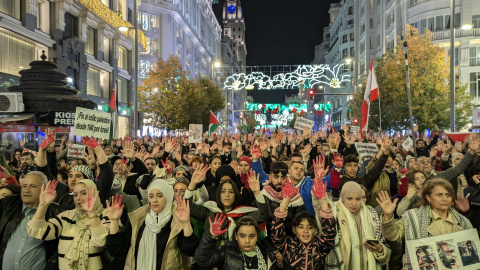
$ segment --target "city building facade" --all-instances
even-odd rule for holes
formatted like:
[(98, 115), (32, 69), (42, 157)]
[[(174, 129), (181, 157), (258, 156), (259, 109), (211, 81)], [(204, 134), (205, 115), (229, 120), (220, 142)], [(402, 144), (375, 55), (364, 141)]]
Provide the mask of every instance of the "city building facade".
[[(352, 68), (347, 68), (352, 75), (352, 90), (358, 90), (362, 87), (361, 83), (368, 75), (368, 71), (371, 58), (377, 59), (398, 45), (398, 38), (402, 33), (404, 23), (412, 25), (418, 29), (420, 33), (424, 33), (427, 29), (433, 32), (433, 42), (450, 51), (450, 19), (451, 9), (449, 0), (411, 0), (407, 1), (397, 0), (342, 0), (337, 4), (332, 4), (330, 11), (331, 21), (329, 31), (330, 45), (328, 53), (316, 48), (315, 63), (321, 63), (320, 59), (325, 58), (325, 63), (332, 65), (343, 64), (347, 67), (347, 58)], [(475, 4), (476, 0), (456, 1), (453, 25), (455, 29), (455, 64), (458, 69), (460, 83), (467, 85), (476, 106), (480, 106), (480, 5)], [(326, 98), (331, 100), (333, 110), (332, 121), (338, 126), (337, 121), (349, 124), (352, 120), (348, 110), (350, 96), (332, 96)], [(342, 111), (341, 117), (333, 115), (340, 110)], [(472, 29), (463, 29), (469, 25)]]

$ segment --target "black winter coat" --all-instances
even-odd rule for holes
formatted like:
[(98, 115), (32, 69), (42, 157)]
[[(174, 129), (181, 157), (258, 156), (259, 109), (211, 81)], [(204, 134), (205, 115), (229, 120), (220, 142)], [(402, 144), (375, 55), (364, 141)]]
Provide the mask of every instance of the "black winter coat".
[[(195, 253), (195, 262), (203, 269), (216, 267), (220, 270), (244, 270), (244, 259), (243, 254), (236, 241), (230, 241), (221, 246), (216, 248), (217, 239), (213, 239), (209, 231), (206, 230)], [(257, 242), (257, 246), (260, 248), (263, 257), (267, 265), (270, 257), (271, 265), (270, 270), (274, 270), (278, 269), (275, 255), (271, 252), (267, 253), (266, 248), (264, 248), (262, 244)]]

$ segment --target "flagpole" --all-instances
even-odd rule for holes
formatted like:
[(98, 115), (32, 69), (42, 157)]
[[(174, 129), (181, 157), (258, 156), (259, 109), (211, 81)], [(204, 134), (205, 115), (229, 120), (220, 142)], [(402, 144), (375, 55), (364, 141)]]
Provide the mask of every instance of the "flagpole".
[(381, 103), (380, 92), (378, 96), (379, 104), (379, 122), (380, 130), (382, 130), (382, 118), (381, 107)]

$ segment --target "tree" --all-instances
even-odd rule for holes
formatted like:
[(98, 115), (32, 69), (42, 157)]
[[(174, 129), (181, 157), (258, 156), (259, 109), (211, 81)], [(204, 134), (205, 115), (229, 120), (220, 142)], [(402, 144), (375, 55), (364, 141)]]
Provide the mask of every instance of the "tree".
[[(420, 131), (437, 126), (442, 129), (448, 128), (449, 124), (450, 91), (449, 82), (449, 62), (445, 49), (432, 42), (432, 33), (427, 30), (422, 36), (415, 27), (407, 26), (408, 57), (412, 103), (412, 108), (414, 120), (419, 126)], [(375, 69), (380, 93), (382, 117), (382, 129), (386, 130), (397, 129), (410, 129), (410, 123), (406, 85), (406, 70), (403, 44), (403, 40), (399, 37), (398, 46), (384, 55), (381, 59), (377, 59), (377, 65)], [(461, 129), (468, 123), (471, 112), (471, 98), (464, 85), (460, 85), (457, 78), (455, 99), (456, 105), (456, 129)], [(356, 94), (351, 102), (351, 107), (353, 115), (361, 119), (361, 110), (365, 88)], [(370, 109), (369, 128), (379, 127), (379, 100), (370, 103)], [(366, 80), (361, 83), (366, 86)]]
[(214, 83), (205, 78), (195, 79), (189, 77), (187, 72), (183, 70), (181, 65), (176, 56), (170, 56), (167, 60), (159, 59), (154, 68), (150, 70), (146, 79), (143, 80), (143, 85), (139, 87), (139, 95), (140, 109), (145, 112), (145, 118), (149, 125), (159, 128), (166, 128), (169, 130), (187, 130), (189, 124), (194, 124), (203, 123), (204, 129), (208, 128), (209, 111), (215, 112), (224, 108), (225, 105), (222, 93)]

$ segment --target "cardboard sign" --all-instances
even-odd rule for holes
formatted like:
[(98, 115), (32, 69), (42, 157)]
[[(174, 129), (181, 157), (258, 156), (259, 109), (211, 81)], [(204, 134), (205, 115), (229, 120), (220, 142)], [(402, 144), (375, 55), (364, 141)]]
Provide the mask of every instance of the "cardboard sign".
[(314, 121), (308, 119), (302, 118), (297, 117), (296, 122), (295, 120), (294, 128), (296, 129), (303, 130), (305, 128), (309, 128), (307, 129), (312, 130), (314, 125)]
[(94, 138), (109, 139), (111, 117), (110, 113), (77, 107), (76, 109), (74, 130), (73, 134), (77, 136), (93, 136)]
[(412, 148), (414, 144), (412, 138), (410, 137), (408, 137), (402, 145), (402, 148), (406, 151), (408, 152)]
[(82, 158), (85, 150), (85, 146), (84, 145), (74, 144), (68, 147), (67, 156), (69, 158)]
[(376, 144), (374, 143), (355, 143), (355, 146), (358, 153), (360, 157), (369, 157), (374, 156), (378, 153), (378, 149)]
[(191, 143), (201, 143), (202, 141), (202, 137), (203, 125), (201, 124), (189, 124), (189, 137), (188, 142)]
[(356, 133), (360, 131), (360, 127), (358, 126), (350, 126), (350, 132), (355, 133)]
[(34, 154), (35, 160), (37, 158), (38, 154), (38, 152), (32, 150), (26, 149), (24, 149), (23, 153), (29, 152)]
[(475, 270), (480, 269), (480, 262), (479, 253), (480, 243), (478, 233), (476, 229), (471, 229), (453, 233), (445, 234), (438, 236), (422, 238), (415, 240), (406, 241), (408, 252), (413, 269), (423, 269), (419, 264), (421, 263), (425, 269), (446, 269), (445, 265), (451, 266), (449, 269)]

